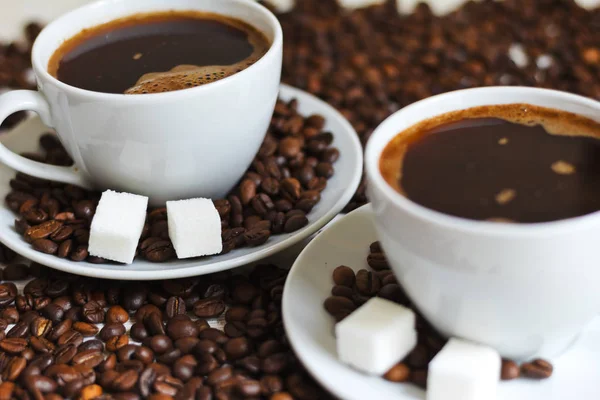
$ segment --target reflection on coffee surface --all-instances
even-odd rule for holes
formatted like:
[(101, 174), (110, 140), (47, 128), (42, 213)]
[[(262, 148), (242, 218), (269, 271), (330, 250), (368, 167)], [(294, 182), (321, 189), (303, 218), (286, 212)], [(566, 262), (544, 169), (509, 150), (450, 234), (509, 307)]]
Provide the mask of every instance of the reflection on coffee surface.
[(581, 116), (561, 111), (524, 104), (478, 107), (445, 114), (422, 122), (400, 133), (385, 147), (380, 160), (380, 169), (385, 180), (399, 192), (418, 204), (443, 213), (469, 219), (528, 223), (554, 221), (584, 215), (600, 210), (600, 124)]
[(243, 21), (215, 14), (190, 11), (170, 11), (157, 13), (135, 15), (85, 30), (67, 41), (53, 54), (48, 67), (50, 73), (61, 81), (75, 87), (98, 92), (113, 93), (141, 94), (173, 91), (198, 86), (219, 80), (241, 71), (259, 60), (267, 51), (270, 46), (269, 40), (260, 32)]

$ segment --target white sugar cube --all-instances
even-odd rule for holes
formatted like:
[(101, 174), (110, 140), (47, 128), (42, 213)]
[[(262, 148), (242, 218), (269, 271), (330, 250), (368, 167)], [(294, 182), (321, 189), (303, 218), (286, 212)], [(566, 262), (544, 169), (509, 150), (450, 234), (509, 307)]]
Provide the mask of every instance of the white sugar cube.
[(286, 13), (292, 11), (295, 6), (295, 0), (266, 0), (266, 2), (274, 8), (277, 13)]
[(337, 0), (338, 3), (341, 7), (349, 9), (354, 9), (366, 7), (373, 5), (381, 4), (385, 2), (385, 0)]
[(500, 375), (501, 361), (499, 354), (493, 348), (458, 339), (451, 339), (429, 364), (429, 368), (427, 384), (427, 400), (492, 400), (496, 398), (496, 393)]
[(102, 195), (91, 224), (88, 249), (90, 255), (101, 257), (106, 259), (129, 264), (133, 262), (137, 246), (144, 226), (148, 201), (148, 197), (132, 194), (115, 192), (107, 189)]
[(388, 371), (391, 367), (404, 358), (415, 346), (417, 342), (417, 336), (415, 328), (415, 315), (412, 310), (387, 300), (376, 297), (371, 299), (350, 315), (336, 325), (335, 329), (337, 342), (337, 352), (340, 360), (368, 374), (381, 375)]
[(203, 198), (196, 198), (194, 199), (175, 201), (168, 201), (166, 204), (168, 219), (168, 227), (169, 235), (176, 251), (177, 257), (181, 259), (193, 257), (217, 254), (222, 251), (221, 228), (221, 222), (219, 214), (214, 205), (212, 200)]

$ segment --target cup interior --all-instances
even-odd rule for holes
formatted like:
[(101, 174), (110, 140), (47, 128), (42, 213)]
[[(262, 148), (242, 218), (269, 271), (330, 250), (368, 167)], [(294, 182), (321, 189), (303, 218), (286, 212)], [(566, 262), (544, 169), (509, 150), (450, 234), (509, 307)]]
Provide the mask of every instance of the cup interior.
[(600, 102), (581, 96), (554, 90), (524, 87), (485, 87), (455, 91), (435, 96), (414, 103), (394, 113), (380, 124), (371, 135), (365, 151), (365, 167), (369, 183), (375, 187), (387, 200), (393, 202), (397, 206), (410, 211), (423, 218), (432, 218), (449, 223), (460, 223), (463, 227), (474, 224), (482, 226), (486, 225), (494, 229), (521, 229), (526, 226), (546, 224), (559, 224), (576, 219), (586, 218), (587, 216), (573, 218), (568, 220), (530, 224), (499, 224), (483, 221), (474, 221), (448, 215), (431, 210), (411, 201), (396, 191), (384, 180), (379, 167), (380, 157), (385, 147), (393, 138), (410, 127), (425, 120), (450, 112), (481, 106), (523, 103), (570, 112), (583, 116), (596, 121), (600, 121)]
[(34, 69), (38, 77), (54, 79), (48, 72), (48, 64), (51, 57), (61, 44), (85, 29), (91, 28), (118, 19), (142, 13), (176, 10), (184, 11), (188, 10), (208, 12), (235, 18), (246, 22), (264, 34), (271, 43), (271, 48), (262, 58), (267, 58), (275, 46), (279, 46), (282, 40), (281, 28), (275, 16), (264, 7), (252, 0), (101, 0), (82, 7), (64, 15), (50, 24), (40, 33), (33, 47), (32, 58)]

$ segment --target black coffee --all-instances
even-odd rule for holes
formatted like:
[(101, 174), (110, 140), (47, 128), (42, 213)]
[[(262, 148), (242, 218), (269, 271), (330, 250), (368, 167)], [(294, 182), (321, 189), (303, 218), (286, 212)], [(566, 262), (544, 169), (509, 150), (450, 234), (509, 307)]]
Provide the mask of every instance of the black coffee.
[(387, 182), (414, 202), (443, 213), (470, 219), (528, 223), (553, 221), (584, 215), (600, 210), (600, 124), (574, 114), (523, 104), (479, 107), (443, 115), (416, 125), (401, 133), (386, 146), (380, 161), (380, 168)]
[(253, 64), (265, 54), (271, 44), (263, 34), (243, 21), (210, 13), (169, 11), (149, 14), (139, 14), (85, 30), (67, 41), (55, 52), (49, 63), (49, 72), (63, 82), (76, 87), (97, 92), (139, 94), (173, 91), (202, 85), (224, 78), (242, 70)]

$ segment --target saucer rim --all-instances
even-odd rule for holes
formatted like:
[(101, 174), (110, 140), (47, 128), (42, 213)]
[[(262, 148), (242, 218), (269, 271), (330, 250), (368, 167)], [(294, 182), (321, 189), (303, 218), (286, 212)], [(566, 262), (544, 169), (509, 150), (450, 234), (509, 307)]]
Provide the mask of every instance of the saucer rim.
[[(123, 270), (112, 268), (108, 269), (102, 268), (102, 264), (94, 264), (86, 262), (76, 262), (39, 252), (31, 248), (20, 236), (18, 241), (13, 237), (15, 233), (13, 227), (9, 225), (6, 229), (0, 229), (0, 241), (16, 253), (30, 260), (58, 270), (83, 276), (115, 280), (148, 280), (175, 279), (208, 274), (228, 270), (256, 262), (285, 250), (301, 242), (317, 232), (339, 214), (351, 199), (359, 185), (363, 174), (363, 150), (355, 130), (344, 116), (330, 105), (316, 97), (300, 89), (281, 83), (279, 96), (287, 101), (296, 98), (301, 108), (303, 100), (314, 104), (331, 118), (335, 119), (344, 128), (337, 134), (344, 137), (353, 152), (347, 155), (353, 159), (349, 164), (355, 166), (349, 182), (340, 184), (339, 197), (330, 209), (324, 212), (322, 216), (311, 222), (309, 213), (309, 224), (300, 230), (289, 234), (278, 242), (261, 246), (256, 248), (247, 247), (234, 250), (247, 252), (229, 260), (216, 262), (206, 265), (202, 265), (202, 259), (198, 259), (198, 264), (191, 264), (170, 268), (168, 263), (162, 264), (166, 269), (148, 270), (128, 270), (137, 263), (135, 259), (132, 264), (122, 265)], [(0, 141), (6, 141), (18, 127), (2, 134)], [(8, 209), (4, 202), (0, 209)], [(336, 192), (329, 195), (335, 196)]]

